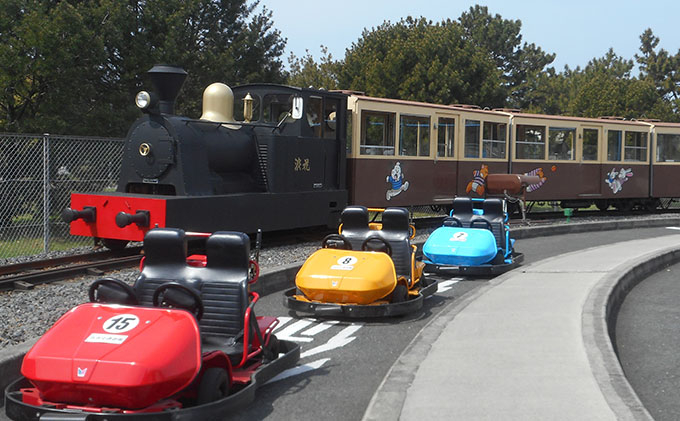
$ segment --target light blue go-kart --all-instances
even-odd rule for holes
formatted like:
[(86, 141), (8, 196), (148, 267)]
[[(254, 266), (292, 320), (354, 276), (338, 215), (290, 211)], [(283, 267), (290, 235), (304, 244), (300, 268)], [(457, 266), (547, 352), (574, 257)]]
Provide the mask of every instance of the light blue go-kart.
[[(465, 197), (456, 197), (453, 202), (453, 208), (449, 216), (444, 221), (442, 227), (436, 229), (429, 237), (423, 247), (423, 261), (426, 265), (425, 272), (472, 275), (496, 275), (507, 271), (519, 265), (523, 261), (524, 255), (513, 250), (514, 241), (509, 235), (508, 216), (504, 201), (500, 199), (473, 199)], [(475, 207), (474, 202), (481, 206)]]

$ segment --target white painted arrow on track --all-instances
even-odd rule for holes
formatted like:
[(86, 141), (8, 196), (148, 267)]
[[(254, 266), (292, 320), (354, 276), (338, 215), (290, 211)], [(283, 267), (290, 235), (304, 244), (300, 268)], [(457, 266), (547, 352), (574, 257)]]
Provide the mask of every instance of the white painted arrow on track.
[(277, 375), (264, 384), (272, 383), (289, 377), (290, 377), (302, 374), (311, 371), (315, 370), (321, 367), (331, 359), (329, 358), (323, 358), (310, 363), (305, 364), (298, 366), (285, 370)]
[(438, 287), (437, 292), (440, 293), (444, 292), (451, 289), (453, 286), (455, 284), (462, 280), (462, 278), (454, 278), (445, 281), (441, 281), (438, 283)]

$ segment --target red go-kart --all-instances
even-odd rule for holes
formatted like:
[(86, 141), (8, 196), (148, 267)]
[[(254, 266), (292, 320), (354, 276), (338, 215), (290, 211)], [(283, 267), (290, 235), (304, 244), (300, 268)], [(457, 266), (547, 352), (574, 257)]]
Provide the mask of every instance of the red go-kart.
[(183, 420), (188, 419), (215, 420), (224, 418), (233, 410), (249, 403), (254, 399), (255, 389), (285, 369), (294, 366), (299, 358), (299, 344), (279, 340), (271, 333), (278, 321), (273, 317), (255, 317), (253, 310), (259, 294), (249, 291), (249, 285), (257, 280), (257, 264), (250, 260), (250, 240), (245, 234), (233, 232), (217, 232), (206, 238), (206, 255), (187, 256), (187, 234), (181, 230), (164, 228), (150, 231), (145, 237), (142, 270), (133, 287), (119, 280), (108, 278), (95, 281), (90, 288), (90, 303), (80, 305), (63, 315), (24, 357), (21, 372), (23, 376), (8, 386), (5, 395), (7, 416), (15, 420), (49, 420), (58, 419), (81, 420)]

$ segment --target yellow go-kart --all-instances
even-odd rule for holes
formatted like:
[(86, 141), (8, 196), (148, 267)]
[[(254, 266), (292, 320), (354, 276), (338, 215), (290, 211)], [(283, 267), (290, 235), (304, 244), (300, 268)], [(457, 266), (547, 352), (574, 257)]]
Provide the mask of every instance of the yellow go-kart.
[[(435, 280), (428, 282), (423, 275), (424, 263), (415, 260), (416, 248), (410, 241), (415, 234), (415, 229), (409, 222), (408, 209), (395, 207), (383, 209), (350, 206), (343, 211), (338, 234), (331, 234), (323, 240), (322, 248), (311, 255), (300, 269), (296, 277), (296, 287), (285, 292), (284, 305), (297, 312), (344, 317), (379, 317), (400, 315), (416, 311), (422, 307), (424, 298), (434, 293), (438, 287)], [(369, 222), (369, 211), (383, 216), (381, 222)]]

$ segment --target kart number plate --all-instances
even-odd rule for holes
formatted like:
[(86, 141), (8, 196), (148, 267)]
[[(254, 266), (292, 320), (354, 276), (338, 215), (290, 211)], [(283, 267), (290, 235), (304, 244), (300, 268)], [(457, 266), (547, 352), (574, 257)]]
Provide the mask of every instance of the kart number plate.
[(100, 333), (91, 333), (85, 340), (86, 343), (103, 343), (119, 345), (123, 343), (128, 337), (127, 335), (104, 334)]

